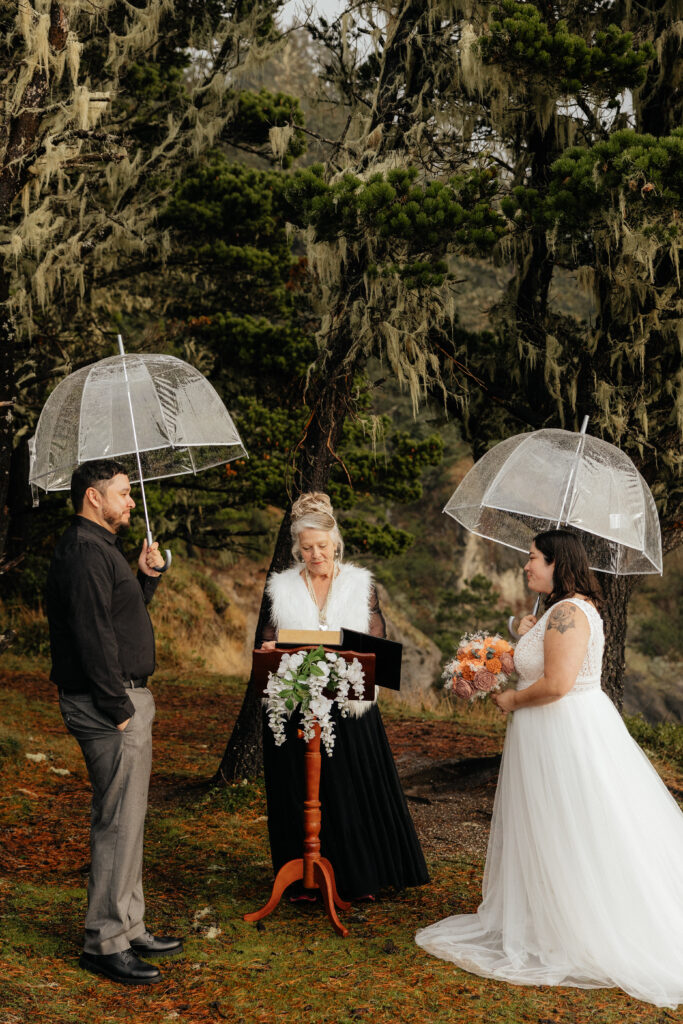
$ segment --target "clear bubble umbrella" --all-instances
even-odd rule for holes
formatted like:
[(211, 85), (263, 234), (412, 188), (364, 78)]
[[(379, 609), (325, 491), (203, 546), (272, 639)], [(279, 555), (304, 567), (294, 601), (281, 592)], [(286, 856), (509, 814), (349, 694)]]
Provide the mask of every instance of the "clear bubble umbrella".
[[(120, 355), (106, 358), (72, 373), (56, 387), (44, 406), (30, 444), (31, 460), (29, 479), (37, 505), (39, 490), (50, 491), (69, 490), (72, 471), (86, 460), (112, 458), (125, 465), (132, 482), (140, 482), (148, 544), (152, 542), (144, 485), (145, 481), (199, 472), (247, 455), (229, 412), (210, 382), (191, 365), (173, 356), (158, 354), (126, 354), (119, 335)], [(171, 554), (167, 552), (167, 568)]]
[(586, 434), (587, 417), (579, 434), (556, 428), (513, 436), (494, 446), (472, 467), (442, 510), (471, 532), (525, 553), (537, 533), (564, 526), (580, 534), (592, 570), (620, 575), (662, 573), (661, 533), (656, 507), (650, 489), (628, 456), (614, 445)]

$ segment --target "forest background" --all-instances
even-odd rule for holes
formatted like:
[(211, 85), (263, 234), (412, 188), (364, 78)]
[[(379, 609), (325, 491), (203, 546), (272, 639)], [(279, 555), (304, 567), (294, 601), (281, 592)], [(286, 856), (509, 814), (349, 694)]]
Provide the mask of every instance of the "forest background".
[[(430, 648), (432, 677), (462, 631), (473, 627), (501, 628), (507, 612), (525, 607), (518, 554), (468, 538), (439, 511), (473, 459), (506, 436), (547, 425), (576, 429), (587, 414), (591, 431), (617, 443), (632, 456), (657, 497), (667, 554), (663, 579), (634, 580), (602, 577), (608, 602), (605, 688), (621, 706), (627, 661), (633, 704), (652, 717), (681, 716), (681, 446), (683, 391), (680, 267), (683, 155), (680, 3), (460, 2), (342, 3), (333, 17), (312, 9), (301, 29), (288, 24), (277, 1), (230, 0), (100, 4), (27, 1), (1, 7), (5, 143), (0, 178), (2, 221), (0, 455), (3, 636), (15, 631), (14, 651), (44, 658), (48, 647), (40, 599), (50, 552), (70, 513), (64, 496), (49, 496), (33, 509), (28, 488), (28, 441), (48, 393), (68, 372), (113, 352), (119, 331), (129, 351), (166, 351), (199, 366), (225, 399), (249, 452), (249, 460), (151, 488), (150, 507), (157, 536), (173, 547), (180, 570), (169, 579), (162, 658), (206, 660), (207, 643), (198, 640), (201, 614), (172, 599), (193, 580), (211, 606), (213, 632), (236, 635), (247, 652), (266, 569), (288, 564), (288, 502), (303, 488), (327, 489), (339, 511), (349, 556), (369, 565), (385, 588), (392, 618), (416, 648)], [(254, 702), (246, 699), (220, 769), (227, 778), (258, 769)]]
[[(409, 0), (312, 5), (298, 30), (289, 22), (293, 5), (267, 0), (0, 0), (0, 609), (3, 697), (0, 725), (0, 963), (3, 1024), (230, 1020), (237, 1024), (453, 1021), (574, 1024), (681, 1021), (682, 1016), (611, 992), (504, 987), (423, 956), (413, 932), (451, 907), (473, 912), (478, 900), (505, 722), (486, 702), (451, 707), (431, 686), (460, 634), (473, 627), (504, 628), (506, 613), (529, 608), (518, 554), (467, 535), (440, 510), (474, 459), (504, 437), (546, 426), (576, 430), (588, 414), (590, 431), (624, 447), (654, 490), (666, 548), (664, 576), (636, 580), (607, 578), (605, 688), (618, 705), (649, 717), (626, 722), (677, 800), (683, 799), (682, 510), (683, 345), (680, 263), (683, 186), (683, 0)], [(119, 331), (129, 351), (167, 351), (206, 373), (230, 409), (250, 456), (207, 474), (168, 480), (148, 490), (155, 534), (175, 555), (151, 608), (157, 640), (155, 755), (145, 846), (146, 898), (155, 929), (186, 935), (185, 955), (167, 966), (157, 991), (117, 991), (76, 969), (88, 869), (88, 780), (79, 750), (63, 728), (51, 682), (42, 589), (54, 542), (71, 514), (65, 494), (46, 496), (33, 508), (28, 483), (28, 442), (48, 394), (68, 373), (114, 352)], [(283, 903), (258, 929), (243, 922), (272, 885), (254, 700), (243, 696), (266, 573), (289, 563), (289, 500), (305, 487), (330, 490), (351, 558), (372, 567), (393, 635), (405, 643), (404, 704), (380, 696), (387, 732), (433, 879), (430, 886), (353, 907), (343, 943), (317, 910)], [(139, 508), (129, 548), (143, 540)]]

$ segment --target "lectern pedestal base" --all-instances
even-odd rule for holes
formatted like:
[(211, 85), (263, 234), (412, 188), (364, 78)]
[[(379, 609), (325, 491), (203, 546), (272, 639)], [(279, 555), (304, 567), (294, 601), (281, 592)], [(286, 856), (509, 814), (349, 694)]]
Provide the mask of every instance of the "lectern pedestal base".
[[(341, 899), (336, 889), (334, 872), (330, 861), (321, 857), (313, 862), (313, 887), (321, 891), (324, 905), (328, 916), (336, 933), (342, 937), (348, 936), (348, 930), (341, 923), (337, 915), (335, 907), (347, 911), (352, 904)], [(304, 878), (304, 859), (301, 858), (287, 862), (279, 871), (275, 879), (270, 899), (264, 907), (257, 911), (244, 915), (244, 921), (255, 922), (270, 914), (278, 905), (284, 892), (289, 885)]]
[[(339, 920), (334, 906), (344, 910), (350, 909), (350, 903), (343, 901), (337, 893), (333, 867), (329, 860), (320, 855), (321, 806), (319, 796), (321, 765), (320, 743), (321, 739), (320, 726), (316, 721), (313, 735), (307, 742), (304, 757), (306, 793), (303, 816), (304, 822), (303, 858), (287, 861), (277, 873), (270, 898), (266, 905), (258, 911), (244, 915), (244, 920), (251, 922), (260, 920), (275, 909), (287, 887), (294, 882), (303, 880), (306, 889), (320, 889), (327, 914), (337, 934), (345, 938), (349, 933)], [(299, 736), (303, 735), (300, 729)]]

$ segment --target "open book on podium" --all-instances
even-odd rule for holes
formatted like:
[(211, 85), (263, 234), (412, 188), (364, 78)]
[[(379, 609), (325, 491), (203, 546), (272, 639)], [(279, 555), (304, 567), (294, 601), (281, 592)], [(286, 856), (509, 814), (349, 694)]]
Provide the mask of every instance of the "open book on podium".
[[(343, 628), (339, 630), (279, 630), (276, 650), (256, 649), (253, 653), (253, 681), (258, 688), (267, 686), (268, 672), (275, 672), (279, 665), (283, 651), (318, 646), (337, 651), (342, 655), (357, 656), (363, 666), (367, 685), (383, 686), (393, 690), (400, 690), (402, 644), (353, 630)], [(365, 699), (373, 699), (374, 690)]]

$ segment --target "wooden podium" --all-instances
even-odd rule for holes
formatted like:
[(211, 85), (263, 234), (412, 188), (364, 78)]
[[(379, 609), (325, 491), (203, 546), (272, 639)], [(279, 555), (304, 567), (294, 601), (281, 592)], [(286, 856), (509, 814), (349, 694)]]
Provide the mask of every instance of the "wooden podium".
[[(338, 919), (337, 909), (348, 910), (351, 904), (341, 899), (336, 888), (334, 870), (331, 862), (320, 854), (321, 803), (319, 797), (321, 766), (320, 729), (316, 722), (314, 737), (306, 743), (304, 758), (306, 794), (303, 809), (304, 837), (302, 856), (283, 865), (276, 875), (269, 900), (261, 909), (244, 915), (244, 921), (255, 922), (270, 914), (278, 905), (287, 886), (302, 879), (305, 889), (320, 889), (326, 911), (334, 929), (340, 937), (347, 937), (348, 931)], [(265, 691), (269, 673), (278, 669), (284, 650), (255, 650), (253, 654), (252, 683), (262, 695)], [(358, 659), (363, 667), (365, 678), (364, 699), (373, 700), (375, 691), (375, 655), (335, 649), (336, 653), (348, 660)], [(312, 647), (301, 647), (297, 650), (310, 650)], [(327, 696), (333, 697), (334, 693), (326, 692)], [(299, 739), (304, 736), (299, 729)]]

